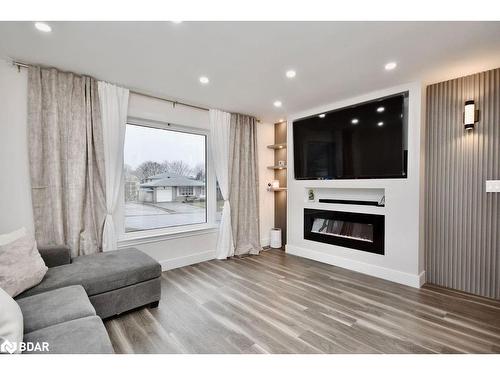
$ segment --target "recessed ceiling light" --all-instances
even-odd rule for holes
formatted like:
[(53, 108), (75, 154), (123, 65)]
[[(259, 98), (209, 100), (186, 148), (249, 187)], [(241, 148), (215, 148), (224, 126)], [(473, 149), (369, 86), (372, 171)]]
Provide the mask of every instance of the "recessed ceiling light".
[(286, 73), (286, 77), (289, 78), (294, 78), (296, 75), (296, 71), (294, 70), (288, 70)]
[(179, 24), (183, 22), (184, 21), (178, 20), (174, 20), (176, 21), (171, 21), (172, 23)]
[(385, 123), (381, 121), (376, 124), (379, 126), (383, 126), (384, 124)]
[(396, 68), (397, 67), (397, 63), (395, 62), (390, 62), (385, 65), (385, 70), (392, 70)]
[(282, 107), (282, 102), (278, 100), (274, 102), (273, 105), (278, 108), (281, 107)]
[(209, 78), (205, 76), (201, 76), (199, 79), (199, 82), (202, 84), (208, 84), (209, 82)]
[(43, 22), (35, 22), (35, 28), (40, 31), (45, 32), (47, 33), (52, 31), (52, 30), (51, 26)]
[(351, 120), (351, 123), (354, 124), (358, 124), (359, 120), (356, 118), (355, 118)]
[(381, 113), (385, 111), (385, 108), (382, 106), (377, 108), (377, 112)]
[(327, 115), (323, 113), (324, 114), (319, 114), (319, 116), (317, 117), (322, 118), (323, 118)]

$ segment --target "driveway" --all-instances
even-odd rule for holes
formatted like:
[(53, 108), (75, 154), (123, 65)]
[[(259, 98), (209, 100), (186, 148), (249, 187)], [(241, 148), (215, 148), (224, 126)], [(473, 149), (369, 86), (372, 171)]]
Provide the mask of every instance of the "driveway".
[(165, 202), (161, 203), (155, 203), (154, 206), (171, 211), (171, 212), (176, 214), (181, 213), (199, 213), (200, 211), (204, 212), (206, 210), (205, 209), (195, 205), (189, 204), (191, 203), (173, 202)]
[(192, 224), (197, 224), (206, 222), (206, 212), (204, 208), (194, 206), (188, 203), (169, 202), (156, 204), (143, 204), (135, 202), (126, 202), (125, 207), (125, 222), (126, 232), (162, 228), (173, 226)]

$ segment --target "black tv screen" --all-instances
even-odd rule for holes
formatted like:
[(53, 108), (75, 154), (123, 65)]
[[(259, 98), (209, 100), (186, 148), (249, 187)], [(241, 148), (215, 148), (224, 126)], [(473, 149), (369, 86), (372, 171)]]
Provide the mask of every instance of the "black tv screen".
[(295, 179), (351, 179), (374, 178), (407, 178), (407, 137), (408, 93), (406, 92), (323, 113), (293, 121), (294, 166)]

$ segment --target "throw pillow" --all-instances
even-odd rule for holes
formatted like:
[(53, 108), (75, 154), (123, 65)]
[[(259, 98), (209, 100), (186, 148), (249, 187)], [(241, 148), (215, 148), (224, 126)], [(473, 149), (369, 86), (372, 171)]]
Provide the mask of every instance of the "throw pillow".
[(5, 245), (24, 236), (28, 235), (27, 234), (26, 228), (22, 228), (17, 230), (9, 233), (0, 235), (0, 246)]
[(1, 305), (0, 314), (0, 353), (20, 353), (19, 345), (13, 345), (21, 342), (23, 338), (23, 316), (20, 308), (16, 302), (4, 290), (0, 288), (0, 307)]
[(48, 269), (38, 251), (34, 237), (25, 233), (19, 237), (20, 233), (7, 235), (10, 242), (5, 241), (0, 243), (0, 288), (3, 288), (12, 298), (26, 290), (40, 283)]

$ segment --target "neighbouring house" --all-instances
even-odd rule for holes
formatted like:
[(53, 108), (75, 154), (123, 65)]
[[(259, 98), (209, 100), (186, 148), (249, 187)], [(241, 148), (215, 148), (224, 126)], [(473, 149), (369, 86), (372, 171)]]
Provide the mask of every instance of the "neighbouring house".
[(191, 200), (205, 200), (205, 182), (187, 177), (169, 173), (162, 173), (147, 178), (140, 184), (139, 193), (139, 201), (153, 203), (169, 202)]
[(130, 174), (126, 174), (125, 179), (124, 194), (125, 192), (125, 200), (126, 202), (133, 201), (137, 201), (139, 196), (140, 184), (139, 178), (135, 176)]

